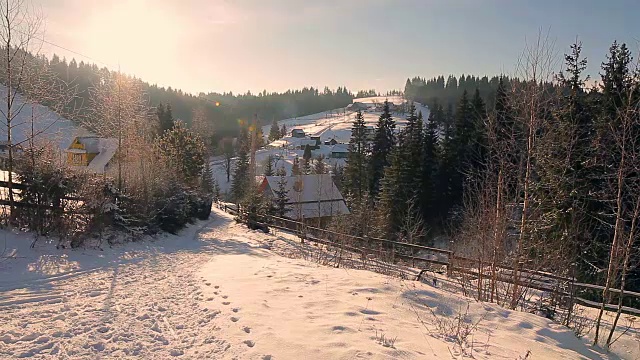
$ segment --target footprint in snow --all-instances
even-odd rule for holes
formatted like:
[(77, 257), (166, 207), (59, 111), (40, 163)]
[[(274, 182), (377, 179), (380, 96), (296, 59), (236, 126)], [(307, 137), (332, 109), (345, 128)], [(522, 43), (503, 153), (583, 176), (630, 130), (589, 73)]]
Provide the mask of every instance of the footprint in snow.
[(242, 343), (246, 344), (249, 347), (253, 347), (255, 346), (255, 342), (252, 340), (246, 340)]
[(239, 312), (240, 309), (238, 308), (234, 308), (231, 310), (235, 313)]
[(228, 301), (226, 301), (221, 304), (225, 305), (229, 305), (231, 303)]
[(224, 299), (227, 299), (229, 297), (226, 295), (222, 295), (223, 300)]
[(232, 317), (230, 318), (232, 322), (236, 322), (240, 320), (239, 319), (238, 317)]
[(246, 333), (250, 333), (251, 332), (251, 328), (246, 326), (241, 329)]

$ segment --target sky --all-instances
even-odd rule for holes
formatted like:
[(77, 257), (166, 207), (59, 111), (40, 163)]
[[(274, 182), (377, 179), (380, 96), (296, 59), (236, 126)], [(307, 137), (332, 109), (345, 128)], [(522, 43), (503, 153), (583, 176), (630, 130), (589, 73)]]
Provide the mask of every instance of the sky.
[(589, 71), (595, 78), (613, 40), (627, 43), (634, 53), (638, 51), (640, 38), (640, 1), (632, 0), (279, 0), (31, 0), (44, 18), (42, 52), (49, 55), (54, 52), (62, 56), (121, 70), (151, 83), (178, 88), (190, 93), (211, 92), (282, 91), (293, 88), (346, 86), (353, 91), (373, 88), (382, 92), (393, 89), (402, 89), (407, 77), (468, 74), (479, 75), (513, 74), (517, 61), (527, 43), (534, 41), (542, 30), (554, 42), (558, 60), (578, 36), (589, 63)]

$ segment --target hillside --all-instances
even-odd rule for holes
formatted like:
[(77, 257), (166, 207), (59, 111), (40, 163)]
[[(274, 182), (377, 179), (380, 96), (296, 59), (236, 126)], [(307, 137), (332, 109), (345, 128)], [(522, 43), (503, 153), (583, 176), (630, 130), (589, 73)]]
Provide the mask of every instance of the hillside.
[[(462, 358), (462, 350), (477, 359), (638, 359), (637, 329), (625, 334), (609, 354), (588, 345), (588, 339), (578, 340), (570, 330), (536, 315), (506, 310), (495, 305), (475, 302), (431, 284), (381, 275), (369, 271), (320, 266), (315, 261), (325, 256), (319, 248), (303, 244), (283, 233), (267, 235), (251, 231), (233, 221), (229, 215), (215, 210), (212, 220), (194, 225), (175, 236), (169, 234), (159, 239), (98, 250), (55, 250), (52, 244), (39, 243), (35, 249), (29, 249), (27, 235), (5, 232), (6, 250), (0, 264), (0, 358), (64, 358), (87, 359), (145, 358), (288, 359), (296, 358), (315, 359)], [(468, 344), (461, 348), (454, 343), (455, 333), (439, 328), (438, 321), (454, 321), (458, 315), (468, 324), (478, 324), (467, 339)]]

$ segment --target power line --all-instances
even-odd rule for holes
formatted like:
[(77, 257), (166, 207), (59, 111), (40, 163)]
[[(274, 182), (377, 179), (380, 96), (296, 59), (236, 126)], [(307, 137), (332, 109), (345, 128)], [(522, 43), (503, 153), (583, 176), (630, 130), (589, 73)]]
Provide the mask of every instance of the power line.
[(14, 29), (14, 31), (18, 32), (26, 36), (30, 36), (34, 39), (41, 41), (47, 44), (61, 49), (71, 53), (82, 57), (95, 63), (101, 64), (105, 66), (113, 66), (113, 64), (109, 64), (105, 62), (96, 59), (89, 56), (76, 51), (70, 49), (61, 45), (56, 44), (41, 37), (32, 34), (28, 34), (18, 29)]

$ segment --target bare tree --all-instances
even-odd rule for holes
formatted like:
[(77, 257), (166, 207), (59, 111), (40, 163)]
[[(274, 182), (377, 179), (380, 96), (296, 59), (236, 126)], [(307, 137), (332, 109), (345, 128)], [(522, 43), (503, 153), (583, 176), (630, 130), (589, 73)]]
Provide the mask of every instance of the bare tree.
[(518, 182), (521, 189), (521, 196), (522, 211), (518, 230), (519, 234), (515, 246), (513, 260), (512, 283), (510, 307), (515, 308), (521, 299), (524, 290), (521, 285), (521, 269), (527, 260), (526, 256), (530, 250), (538, 248), (537, 239), (532, 231), (533, 219), (538, 215), (532, 189), (534, 181), (534, 161), (538, 143), (538, 138), (543, 121), (543, 117), (552, 97), (547, 86), (553, 79), (555, 66), (557, 61), (553, 43), (549, 38), (549, 34), (543, 35), (541, 31), (533, 44), (527, 45), (518, 63), (516, 72), (520, 81), (512, 86), (512, 106), (514, 110), (515, 119), (522, 131), (522, 138), (524, 142), (521, 155), (521, 174)]
[(229, 182), (231, 173), (233, 169), (232, 159), (235, 155), (235, 150), (233, 144), (232, 138), (222, 138), (219, 143), (219, 147), (224, 157), (222, 165), (224, 169), (226, 174), (227, 182)]
[(197, 106), (193, 111), (191, 126), (192, 130), (202, 138), (204, 142), (207, 149), (207, 153), (210, 154), (213, 152), (213, 143), (214, 127), (212, 121), (208, 118), (207, 118), (205, 109), (201, 106)]
[[(613, 165), (616, 175), (606, 179), (610, 184), (610, 188), (607, 192), (615, 195), (611, 202), (614, 216), (613, 230), (605, 283), (602, 293), (602, 299), (595, 327), (594, 344), (598, 343), (602, 317), (607, 303), (611, 297), (611, 289), (617, 286), (619, 290), (617, 312), (606, 342), (607, 347), (611, 345), (616, 327), (622, 311), (624, 293), (635, 245), (638, 240), (640, 231), (638, 221), (640, 214), (640, 180), (637, 176), (640, 159), (640, 150), (638, 146), (640, 139), (640, 102), (637, 92), (637, 86), (630, 86), (627, 93), (623, 94), (624, 100), (615, 112), (615, 118), (608, 123), (610, 133), (614, 146), (611, 152), (615, 154)], [(635, 76), (633, 83), (640, 83), (638, 67), (638, 62), (631, 73)]]
[(409, 204), (403, 217), (399, 230), (398, 238), (403, 242), (411, 244), (417, 244), (423, 239), (426, 233), (425, 225), (419, 210), (419, 208), (415, 197), (409, 200)]

